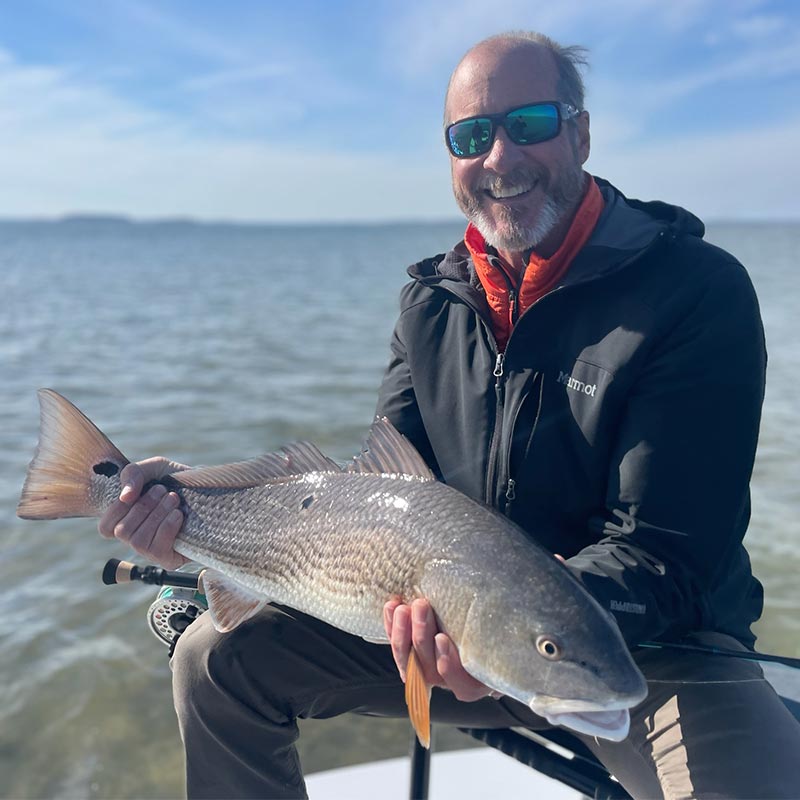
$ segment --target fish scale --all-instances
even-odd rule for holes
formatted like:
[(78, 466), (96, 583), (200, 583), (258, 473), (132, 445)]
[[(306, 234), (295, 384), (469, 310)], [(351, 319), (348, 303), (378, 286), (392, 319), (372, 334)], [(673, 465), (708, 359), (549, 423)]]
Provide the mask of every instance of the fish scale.
[[(166, 484), (179, 494), (186, 511), (186, 522), (174, 548), (180, 553), (225, 572), (237, 570), (237, 582), (278, 602), (314, 615), (349, 632), (369, 638), (385, 640), (381, 618), (383, 604), (394, 595), (408, 601), (420, 595), (419, 585), (425, 561), (442, 556), (458, 535), (452, 513), (453, 492), (419, 491), (426, 485), (417, 480), (365, 474), (321, 473), (293, 480), (239, 491), (235, 500), (228, 491), (189, 489)], [(333, 515), (337, 507), (346, 509), (346, 513)], [(304, 509), (303, 501), (310, 497), (314, 499)]]

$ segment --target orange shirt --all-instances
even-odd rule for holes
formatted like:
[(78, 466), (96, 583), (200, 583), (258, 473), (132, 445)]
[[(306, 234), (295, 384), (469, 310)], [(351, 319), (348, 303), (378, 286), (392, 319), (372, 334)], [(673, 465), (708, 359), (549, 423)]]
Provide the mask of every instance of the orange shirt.
[(491, 314), (493, 331), (500, 351), (504, 351), (515, 321), (535, 302), (556, 286), (568, 269), (573, 259), (589, 238), (604, 207), (604, 202), (597, 184), (590, 178), (588, 187), (564, 240), (557, 251), (548, 260), (532, 252), (521, 280), (514, 270), (498, 256), (494, 256), (491, 263), (485, 240), (478, 230), (470, 223), (465, 234), (465, 243), (471, 254), (477, 274), (484, 289)]

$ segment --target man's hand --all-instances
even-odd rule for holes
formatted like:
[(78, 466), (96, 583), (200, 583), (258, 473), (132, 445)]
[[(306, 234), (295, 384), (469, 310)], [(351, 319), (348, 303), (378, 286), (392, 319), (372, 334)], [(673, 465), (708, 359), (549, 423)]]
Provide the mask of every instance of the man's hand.
[(174, 569), (189, 561), (173, 550), (175, 539), (184, 523), (184, 515), (178, 508), (180, 500), (177, 494), (167, 491), (164, 486), (154, 485), (142, 496), (142, 489), (149, 482), (189, 467), (158, 457), (127, 465), (120, 474), (122, 485), (120, 498), (105, 511), (98, 524), (99, 533), (106, 538), (116, 538), (129, 544), (136, 552), (153, 560), (168, 569)]
[(416, 599), (409, 606), (395, 599), (384, 605), (384, 626), (390, 641), (394, 658), (403, 681), (405, 681), (408, 661), (412, 646), (416, 652), (418, 661), (426, 681), (429, 685), (447, 688), (461, 701), (472, 702), (487, 696), (498, 697), (489, 688), (475, 679), (464, 670), (456, 647), (446, 634), (439, 632), (431, 606), (426, 599)]

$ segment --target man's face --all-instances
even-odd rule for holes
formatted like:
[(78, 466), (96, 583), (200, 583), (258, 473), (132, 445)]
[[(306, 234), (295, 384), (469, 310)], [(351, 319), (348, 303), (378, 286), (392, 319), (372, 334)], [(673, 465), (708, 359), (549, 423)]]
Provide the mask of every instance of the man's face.
[[(458, 205), (488, 243), (502, 252), (520, 252), (539, 246), (551, 235), (564, 235), (583, 192), (584, 178), (582, 166), (589, 154), (588, 116), (584, 114), (572, 121), (563, 123), (560, 134), (552, 140), (531, 145), (515, 145), (507, 136), (504, 128), (498, 127), (492, 147), (486, 154), (470, 159), (457, 159), (451, 155), (451, 168), (454, 192)], [(474, 49), (456, 70), (446, 102), (446, 123), (483, 114), (500, 113), (534, 102), (558, 100), (556, 68), (550, 53), (542, 48), (504, 48), (495, 44)]]

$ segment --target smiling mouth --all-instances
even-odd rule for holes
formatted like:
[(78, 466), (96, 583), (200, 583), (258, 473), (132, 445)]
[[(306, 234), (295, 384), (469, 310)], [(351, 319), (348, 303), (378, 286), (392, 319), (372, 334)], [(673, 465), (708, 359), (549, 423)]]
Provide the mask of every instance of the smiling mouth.
[(538, 180), (532, 183), (505, 185), (485, 189), (484, 192), (490, 199), (497, 201), (501, 201), (513, 199), (529, 194), (538, 184)]

